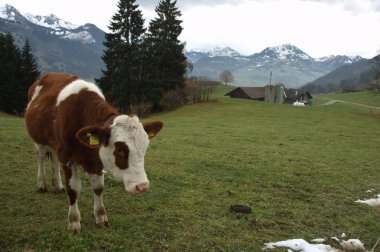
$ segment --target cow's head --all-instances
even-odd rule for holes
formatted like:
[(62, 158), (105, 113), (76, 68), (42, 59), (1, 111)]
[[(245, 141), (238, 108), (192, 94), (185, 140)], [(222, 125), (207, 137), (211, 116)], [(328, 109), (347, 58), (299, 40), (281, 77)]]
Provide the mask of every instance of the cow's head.
[(123, 181), (126, 191), (133, 193), (138, 193), (148, 191), (149, 187), (149, 182), (144, 167), (144, 157), (149, 143), (149, 139), (155, 136), (161, 130), (163, 123), (159, 121), (143, 124), (139, 123), (139, 118), (136, 116), (121, 115), (114, 118), (113, 124), (108, 127), (91, 126), (85, 127), (79, 130), (76, 135), (78, 140), (83, 144), (89, 148), (95, 148), (99, 150), (99, 155), (105, 170), (110, 172), (117, 180)]

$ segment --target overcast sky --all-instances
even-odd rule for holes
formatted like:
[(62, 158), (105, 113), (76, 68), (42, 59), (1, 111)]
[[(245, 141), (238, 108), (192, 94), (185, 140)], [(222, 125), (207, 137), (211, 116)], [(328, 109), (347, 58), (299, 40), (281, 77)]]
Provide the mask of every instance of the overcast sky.
[[(183, 30), (180, 39), (186, 43), (186, 49), (208, 49), (218, 46), (229, 46), (247, 55), (259, 52), (269, 46), (275, 46), (286, 43), (295, 45), (312, 57), (321, 57), (329, 55), (359, 55), (363, 57), (370, 58), (380, 53), (380, 0), (178, 0), (177, 5), (182, 12)], [(77, 25), (92, 23), (107, 32), (107, 27), (113, 14), (117, 11), (117, 0), (0, 0), (0, 4), (8, 3), (16, 8), (23, 14), (27, 13), (45, 15), (52, 13), (65, 20)], [(160, 0), (136, 0), (143, 12), (144, 18), (148, 21), (155, 17), (155, 8)]]

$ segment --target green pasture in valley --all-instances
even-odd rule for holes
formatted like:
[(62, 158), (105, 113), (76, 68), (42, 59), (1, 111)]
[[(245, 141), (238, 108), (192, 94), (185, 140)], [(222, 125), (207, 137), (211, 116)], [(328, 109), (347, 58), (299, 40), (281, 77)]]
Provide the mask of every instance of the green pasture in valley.
[[(107, 174), (105, 180), (104, 202), (110, 224), (108, 229), (97, 228), (94, 221), (92, 192), (86, 176), (82, 173), (82, 190), (78, 200), (82, 216), (82, 233), (76, 236), (67, 233), (68, 196), (64, 193), (56, 193), (51, 185), (46, 194), (36, 193), (37, 164), (33, 144), (26, 132), (23, 119), (0, 114), (0, 162), (1, 172), (0, 195), (0, 251), (260, 251), (266, 242), (299, 238), (308, 239), (339, 236), (344, 233), (350, 238), (360, 239), (370, 250), (380, 236), (380, 208), (356, 203), (355, 200), (370, 198), (380, 193), (380, 120), (370, 116), (380, 112), (343, 103), (337, 103), (327, 106), (296, 107), (222, 97), (228, 86), (217, 94), (217, 101), (187, 106), (171, 112), (154, 115), (144, 121), (160, 119), (164, 122), (164, 128), (151, 142), (146, 157), (146, 170), (151, 183), (150, 192), (135, 196), (127, 194), (120, 183)], [(242, 204), (252, 207), (250, 214), (234, 213), (229, 209), (232, 204)], [(286, 251), (284, 248), (270, 251)]]

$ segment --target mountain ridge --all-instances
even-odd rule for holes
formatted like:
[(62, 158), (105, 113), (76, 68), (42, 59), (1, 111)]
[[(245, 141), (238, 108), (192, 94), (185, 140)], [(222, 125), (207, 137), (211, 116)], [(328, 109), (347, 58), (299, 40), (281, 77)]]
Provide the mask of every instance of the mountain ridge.
[[(351, 64), (362, 59), (360, 56), (351, 57), (342, 55), (332, 56), (328, 56), (320, 58), (313, 58), (296, 46), (289, 44), (284, 44), (265, 48), (260, 52), (249, 55), (243, 55), (237, 52), (232, 56), (223, 56), (227, 53), (219, 54), (215, 54), (214, 50), (206, 51), (204, 50), (200, 51), (190, 50), (185, 54), (193, 64), (193, 71), (188, 75), (193, 76), (201, 76), (211, 79), (218, 79), (218, 76), (223, 70), (228, 69), (233, 73), (235, 81), (233, 84), (241, 86), (262, 86), (269, 82), (269, 78), (271, 71), (273, 75), (274, 82), (282, 82), (289, 87), (299, 87), (328, 73), (345, 64)], [(227, 47), (223, 50), (219, 46), (218, 51), (226, 51), (236, 52), (234, 49)]]
[(31, 45), (33, 54), (34, 54), (41, 69), (42, 73), (51, 72), (69, 72), (80, 76), (87, 79), (99, 78), (104, 67), (104, 63), (101, 58), (104, 50), (104, 32), (93, 24), (75, 25), (59, 18), (53, 14), (46, 16), (27, 14), (23, 15), (15, 8), (8, 4), (0, 5), (0, 32), (6, 33), (8, 32), (12, 33), (16, 42), (20, 47), (27, 38)]
[[(102, 30), (92, 24), (77, 25), (61, 19), (53, 14), (44, 16), (40, 15), (26, 14), (22, 15), (18, 10), (9, 4), (0, 5), (0, 32), (11, 32), (20, 47), (27, 38), (32, 46), (32, 50), (43, 73), (52, 71), (59, 72), (65, 71), (75, 74), (87, 79), (99, 78), (105, 65), (101, 58), (103, 54), (105, 34)], [(296, 46), (289, 44), (268, 47), (261, 51), (250, 55), (244, 55), (230, 47), (218, 46), (210, 50), (192, 50), (184, 52), (188, 59), (193, 65), (193, 72), (188, 72), (188, 76), (200, 76), (216, 80), (221, 72), (226, 69), (232, 71), (235, 81), (232, 85), (245, 86), (261, 86), (268, 83), (271, 75), (273, 82), (282, 82), (288, 87), (299, 87), (311, 82), (343, 66), (363, 60), (360, 56), (351, 57), (343, 55), (331, 55), (319, 58), (313, 58)]]

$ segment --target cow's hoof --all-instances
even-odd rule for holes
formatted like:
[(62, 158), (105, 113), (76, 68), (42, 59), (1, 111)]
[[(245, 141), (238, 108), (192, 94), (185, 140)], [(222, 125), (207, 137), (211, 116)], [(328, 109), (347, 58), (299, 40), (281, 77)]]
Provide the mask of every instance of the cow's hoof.
[(60, 188), (60, 189), (57, 188), (54, 190), (58, 193), (64, 193), (65, 191), (65, 189), (64, 188)]
[(68, 231), (74, 235), (76, 235), (80, 234), (81, 230), (81, 226), (79, 222), (71, 222), (73, 223), (69, 223), (68, 230)]
[(104, 222), (103, 222), (96, 224), (98, 228), (109, 228), (109, 225), (107, 221), (106, 221)]
[(37, 192), (40, 193), (46, 193), (47, 192), (47, 188), (41, 187), (37, 189)]

